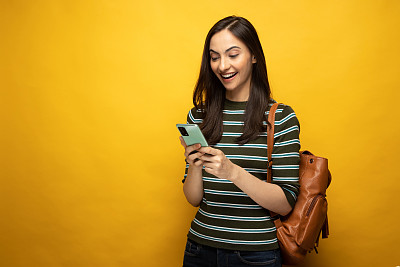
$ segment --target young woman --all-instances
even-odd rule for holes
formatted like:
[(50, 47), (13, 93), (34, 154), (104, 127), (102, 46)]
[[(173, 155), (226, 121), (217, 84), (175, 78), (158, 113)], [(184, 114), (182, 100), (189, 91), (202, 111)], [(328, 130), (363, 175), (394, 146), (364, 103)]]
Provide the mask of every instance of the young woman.
[(298, 194), (299, 158), (299, 123), (293, 110), (288, 105), (280, 105), (276, 113), (275, 124), (273, 158), (273, 183), (267, 183), (267, 116), (269, 108), (275, 101), (271, 99), (264, 54), (256, 30), (246, 18), (231, 16), (218, 21), (210, 30), (205, 41), (200, 73), (194, 92), (193, 101), (195, 107), (188, 112), (187, 123), (198, 123), (211, 147), (202, 147), (198, 144), (187, 146), (181, 137), (187, 163), (183, 189), (188, 202), (195, 207), (200, 206), (189, 231), (183, 266), (281, 266), (281, 258), (274, 224), (269, 211), (282, 215), (288, 214), (294, 205)]

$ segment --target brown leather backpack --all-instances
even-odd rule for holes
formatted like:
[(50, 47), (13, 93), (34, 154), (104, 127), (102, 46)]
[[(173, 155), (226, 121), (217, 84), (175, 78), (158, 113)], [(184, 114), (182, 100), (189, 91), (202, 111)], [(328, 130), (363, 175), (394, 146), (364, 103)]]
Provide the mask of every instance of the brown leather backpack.
[[(322, 232), (322, 238), (327, 238), (329, 233), (328, 225), (327, 210), (326, 190), (331, 181), (331, 175), (328, 169), (328, 160), (322, 157), (318, 157), (307, 151), (302, 151), (300, 154), (300, 160), (299, 179), (300, 187), (297, 201), (292, 211), (286, 216), (280, 217), (276, 214), (271, 212), (271, 216), (278, 218), (274, 221), (277, 231), (277, 236), (281, 251), (283, 264), (290, 265), (295, 265), (301, 263), (305, 257), (307, 253), (314, 249), (318, 253), (316, 249), (318, 245), (321, 232)], [(268, 128), (267, 138), (268, 162), (268, 176), (267, 181), (271, 183), (272, 175), (272, 166), (273, 164), (272, 153), (274, 141), (274, 130), (275, 112), (279, 103), (275, 103), (271, 108), (269, 113), (268, 120), (270, 124)]]

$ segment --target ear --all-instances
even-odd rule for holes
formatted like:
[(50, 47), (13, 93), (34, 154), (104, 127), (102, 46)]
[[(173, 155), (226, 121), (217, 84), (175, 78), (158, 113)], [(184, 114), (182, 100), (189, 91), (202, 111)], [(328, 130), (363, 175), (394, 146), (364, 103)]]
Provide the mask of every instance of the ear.
[(253, 54), (252, 56), (252, 62), (253, 64), (257, 62), (256, 58)]

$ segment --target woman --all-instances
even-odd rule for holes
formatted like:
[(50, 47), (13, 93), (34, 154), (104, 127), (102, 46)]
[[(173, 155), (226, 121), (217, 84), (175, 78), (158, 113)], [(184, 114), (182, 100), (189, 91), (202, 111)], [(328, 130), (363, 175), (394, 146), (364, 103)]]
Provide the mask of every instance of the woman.
[(288, 105), (279, 105), (275, 117), (273, 183), (267, 183), (267, 140), (266, 133), (268, 108), (276, 101), (271, 99), (264, 54), (256, 31), (249, 21), (241, 17), (230, 16), (221, 20), (212, 27), (206, 38), (199, 77), (195, 89), (193, 99), (195, 107), (188, 112), (188, 123), (198, 123), (211, 147), (202, 147), (198, 144), (187, 147), (181, 137), (187, 163), (183, 189), (188, 202), (194, 206), (200, 206), (189, 231), (183, 266), (281, 266), (281, 259), (274, 224), (269, 212), (285, 215), (289, 213), (294, 205), (298, 194), (299, 141), (299, 123), (293, 110)]

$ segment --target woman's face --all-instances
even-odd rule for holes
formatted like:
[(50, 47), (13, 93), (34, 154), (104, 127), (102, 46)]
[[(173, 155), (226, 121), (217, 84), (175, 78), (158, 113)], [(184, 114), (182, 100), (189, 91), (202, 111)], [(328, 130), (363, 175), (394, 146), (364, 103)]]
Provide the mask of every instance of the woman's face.
[(225, 29), (213, 35), (210, 41), (210, 48), (209, 52), (211, 57), (210, 64), (213, 71), (226, 89), (226, 96), (229, 100), (238, 101), (247, 101), (250, 93), (250, 86), (253, 63), (257, 62), (246, 45), (239, 39), (233, 35), (230, 31)]

